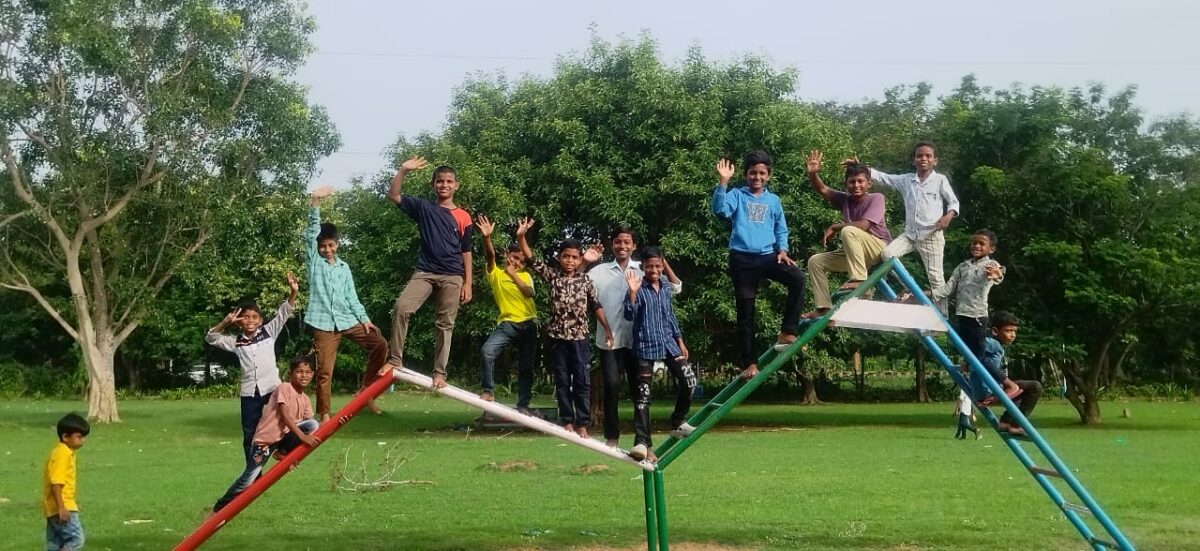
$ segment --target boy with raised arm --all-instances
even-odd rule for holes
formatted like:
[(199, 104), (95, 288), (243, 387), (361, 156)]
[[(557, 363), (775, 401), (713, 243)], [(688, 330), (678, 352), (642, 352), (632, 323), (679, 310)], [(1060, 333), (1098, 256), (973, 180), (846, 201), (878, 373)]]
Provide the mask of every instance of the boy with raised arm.
[[(920, 141), (913, 148), (913, 164), (915, 172), (897, 175), (889, 174), (870, 168), (871, 180), (900, 191), (905, 207), (905, 231), (884, 248), (882, 259), (900, 258), (914, 250), (918, 252), (925, 269), (931, 288), (935, 292), (944, 285), (943, 257), (945, 240), (943, 231), (948, 227), (952, 219), (960, 214), (959, 202), (946, 176), (935, 171), (938, 161), (936, 146), (932, 142)], [(857, 158), (846, 159), (845, 164), (861, 164)], [(944, 314), (946, 309), (944, 303), (938, 303)]]
[[(305, 321), (312, 333), (316, 360), (316, 411), (322, 422), (329, 419), (331, 407), (331, 384), (339, 346), (343, 336), (367, 352), (367, 363), (363, 375), (363, 388), (374, 381), (387, 364), (388, 345), (378, 329), (370, 320), (358, 296), (350, 266), (338, 256), (339, 238), (337, 228), (333, 223), (320, 223), (320, 201), (333, 193), (333, 186), (323, 186), (313, 190), (305, 235), (306, 260), (309, 292)], [(374, 413), (381, 413), (372, 399), (367, 406)]]
[(607, 345), (611, 348), (613, 340), (612, 332), (591, 280), (578, 269), (582, 260), (582, 245), (575, 239), (566, 239), (560, 247), (557, 268), (551, 268), (534, 256), (527, 242), (526, 233), (535, 224), (531, 218), (520, 221), (517, 231), (517, 239), (526, 260), (537, 275), (547, 282), (550, 292), (550, 319), (547, 325), (548, 349), (555, 374), (556, 395), (560, 420), (566, 429), (577, 432), (580, 437), (589, 438), (590, 412), (590, 349), (588, 341), (589, 325), (588, 312), (593, 311), (605, 332)]
[(497, 267), (492, 237), (495, 225), (485, 216), (479, 215), (476, 222), (482, 236), (486, 261), (487, 279), (499, 311), (497, 326), (481, 347), (482, 367), (482, 399), (489, 401), (494, 400), (494, 370), (496, 362), (505, 347), (515, 341), (518, 351), (518, 391), (517, 410), (528, 415), (534, 414), (529, 408), (532, 393), (533, 365), (538, 329), (532, 275), (525, 268), (525, 258), (518, 243), (510, 243), (505, 254), (503, 268)]
[[(279, 369), (276, 363), (275, 343), (286, 322), (291, 316), (298, 292), (298, 282), (290, 271), (287, 275), (289, 296), (279, 307), (274, 318), (264, 325), (262, 313), (255, 303), (247, 302), (231, 312), (220, 322), (206, 333), (205, 340), (210, 345), (234, 354), (237, 358), (242, 371), (240, 382), (240, 406), (244, 456), (247, 461), (251, 459), (253, 433), (261, 418), (263, 409), (269, 402), (271, 395), (280, 384)], [(237, 336), (225, 334), (224, 330), (231, 325), (237, 326), (241, 332)]]
[(432, 383), (436, 389), (446, 386), (446, 369), (458, 307), (472, 299), (472, 260), (471, 243), (473, 227), (470, 215), (454, 204), (454, 196), (459, 186), (455, 171), (451, 166), (442, 165), (435, 168), (430, 180), (436, 199), (432, 201), (400, 193), (404, 179), (411, 172), (428, 166), (424, 158), (414, 157), (403, 162), (391, 183), (387, 198), (415, 221), (421, 240), (415, 271), (395, 303), (388, 365), (402, 368), (404, 348), (410, 319), (432, 294), (436, 304), (434, 357)]
[(788, 230), (780, 199), (765, 187), (771, 176), (772, 159), (765, 151), (751, 151), (744, 156), (742, 168), (747, 185), (729, 190), (728, 185), (734, 173), (734, 165), (728, 159), (720, 159), (717, 164), (719, 180), (713, 194), (711, 207), (714, 214), (732, 223), (729, 241), (729, 271), (734, 289), (742, 378), (751, 379), (758, 373), (757, 352), (754, 345), (755, 329), (755, 300), (760, 282), (764, 279), (774, 280), (786, 286), (788, 291), (783, 313), (781, 330), (775, 344), (775, 350), (781, 350), (796, 341), (804, 296), (804, 275), (788, 255)]
[(808, 157), (806, 168), (812, 188), (833, 207), (840, 210), (843, 222), (831, 225), (824, 231), (821, 246), (826, 247), (830, 238), (836, 234), (841, 237), (842, 248), (836, 251), (816, 254), (809, 258), (807, 268), (814, 297), (815, 311), (807, 317), (820, 317), (832, 307), (827, 274), (831, 272), (848, 272), (848, 280), (840, 289), (851, 290), (867, 278), (869, 267), (879, 262), (883, 251), (892, 238), (885, 222), (885, 200), (882, 194), (870, 192), (870, 170), (864, 164), (845, 164), (844, 184), (847, 191), (833, 190), (825, 185), (819, 174), (822, 158), (821, 151), (813, 150)]

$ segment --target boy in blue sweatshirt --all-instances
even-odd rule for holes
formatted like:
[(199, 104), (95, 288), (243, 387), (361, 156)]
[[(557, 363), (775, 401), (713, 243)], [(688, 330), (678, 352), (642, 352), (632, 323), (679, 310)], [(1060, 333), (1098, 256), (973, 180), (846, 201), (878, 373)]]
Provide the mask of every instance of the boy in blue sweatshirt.
[(755, 326), (755, 300), (759, 284), (763, 278), (783, 283), (788, 289), (781, 330), (775, 345), (776, 350), (781, 350), (796, 341), (804, 292), (804, 274), (788, 255), (788, 229), (779, 197), (765, 188), (771, 174), (772, 159), (765, 151), (753, 151), (746, 154), (743, 161), (743, 172), (747, 186), (728, 190), (728, 184), (735, 171), (731, 161), (722, 158), (717, 164), (719, 181), (712, 198), (712, 211), (719, 217), (732, 222), (729, 244), (729, 270), (734, 288), (742, 378), (749, 379), (758, 373), (756, 350), (754, 346)]

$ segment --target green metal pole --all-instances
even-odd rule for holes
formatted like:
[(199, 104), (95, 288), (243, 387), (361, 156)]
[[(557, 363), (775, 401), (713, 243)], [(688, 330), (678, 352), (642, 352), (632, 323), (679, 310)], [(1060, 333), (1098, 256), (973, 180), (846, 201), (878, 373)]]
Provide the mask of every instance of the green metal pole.
[(642, 475), (644, 483), (644, 492), (648, 551), (658, 551), (657, 505), (655, 488), (652, 474), (643, 470)]
[(659, 448), (666, 453), (658, 453), (659, 460), (657, 468), (661, 471), (665, 469), (704, 434), (713, 427), (736, 406), (757, 389), (819, 333), (829, 325), (833, 315), (846, 300), (859, 297), (871, 289), (892, 270), (895, 260), (889, 259), (880, 265), (867, 280), (860, 284), (842, 301), (815, 322), (811, 323), (799, 338), (787, 349), (774, 355), (773, 359), (760, 368), (760, 372), (752, 379), (739, 386), (716, 410), (702, 418), (691, 435), (673, 444), (667, 449), (665, 445)]
[(669, 547), (669, 538), (665, 498), (664, 477), (662, 470), (655, 469), (652, 473), (656, 498), (656, 509), (658, 526), (660, 551), (668, 551)]

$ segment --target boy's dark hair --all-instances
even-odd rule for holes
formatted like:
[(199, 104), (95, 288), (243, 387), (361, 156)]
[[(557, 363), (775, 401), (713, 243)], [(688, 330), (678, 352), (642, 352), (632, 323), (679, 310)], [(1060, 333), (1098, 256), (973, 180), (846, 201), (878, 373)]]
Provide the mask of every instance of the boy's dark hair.
[(746, 153), (743, 159), (743, 174), (756, 164), (765, 164), (767, 167), (769, 173), (770, 173), (773, 161), (770, 155), (766, 152), (762, 150), (756, 150)]
[(569, 238), (564, 240), (561, 244), (559, 248), (559, 255), (567, 249), (576, 249), (581, 255), (583, 251), (583, 246), (581, 242), (577, 239)]
[(869, 181), (871, 176), (870, 169), (866, 164), (850, 163), (846, 165), (845, 164), (844, 181), (861, 174), (865, 176)]
[(1010, 312), (1004, 311), (998, 311), (991, 314), (990, 326), (997, 329), (1009, 326), (1019, 326), (1019, 321), (1016, 315)]
[(994, 247), (998, 245), (998, 236), (992, 231), (988, 229), (984, 228), (985, 229), (979, 229), (972, 234), (986, 237), (989, 241), (992, 246)]
[(312, 361), (310, 355), (302, 354), (292, 357), (289, 363), (289, 372), (293, 371), (302, 365), (312, 366)]
[(449, 173), (453, 175), (457, 180), (457, 175), (456, 171), (453, 167), (446, 165), (440, 165), (435, 168), (431, 176), (430, 184), (436, 182), (438, 175), (445, 173)]
[(633, 229), (626, 225), (617, 226), (611, 233), (609, 237), (610, 241), (615, 240), (619, 236), (623, 234), (629, 235), (632, 241), (636, 242), (637, 240), (636, 235)]
[(928, 147), (932, 150), (935, 157), (937, 156), (938, 152), (937, 146), (933, 142), (926, 140), (921, 140), (916, 143), (913, 147), (912, 152), (912, 156), (915, 157), (918, 149), (922, 147)]
[(648, 246), (641, 249), (641, 253), (642, 261), (648, 260), (652, 258), (657, 258), (661, 259), (664, 258), (663, 254), (660, 248), (656, 246)]
[(253, 311), (257, 313), (262, 317), (262, 312), (256, 302), (252, 301), (244, 301), (238, 305), (238, 308), (241, 309), (243, 313), (247, 311)]
[(317, 241), (318, 243), (329, 240), (338, 240), (338, 230), (335, 224), (326, 222), (328, 223), (320, 223), (320, 230), (317, 237)]
[(522, 253), (522, 250), (520, 244), (516, 242), (510, 242), (506, 248), (507, 253)]
[(63, 417), (58, 421), (56, 429), (61, 442), (64, 435), (80, 434), (86, 437), (90, 432), (90, 425), (85, 418), (75, 413), (69, 413)]

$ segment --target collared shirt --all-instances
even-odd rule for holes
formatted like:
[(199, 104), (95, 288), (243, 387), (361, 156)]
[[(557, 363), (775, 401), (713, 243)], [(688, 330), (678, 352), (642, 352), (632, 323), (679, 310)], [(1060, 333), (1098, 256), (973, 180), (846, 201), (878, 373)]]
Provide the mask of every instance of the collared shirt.
[(360, 323), (366, 323), (370, 320), (357, 295), (350, 267), (339, 258), (335, 258), (335, 262), (331, 264), (319, 254), (317, 240), (320, 230), (320, 211), (318, 207), (311, 207), (305, 234), (306, 263), (308, 276), (309, 296), (305, 321), (310, 326), (321, 331), (344, 331)]
[(881, 172), (871, 168), (871, 180), (893, 188), (900, 192), (905, 206), (905, 235), (915, 240), (924, 238), (935, 231), (934, 227), (938, 219), (952, 210), (961, 215), (959, 202), (946, 176), (932, 170), (923, 182), (918, 180), (917, 174), (913, 173), (894, 175)]
[(241, 333), (236, 336), (210, 331), (206, 335), (205, 340), (210, 345), (234, 353), (242, 370), (240, 389), (240, 396), (254, 396), (257, 389), (259, 395), (264, 396), (274, 391), (280, 384), (279, 369), (276, 362), (275, 341), (292, 312), (292, 306), (286, 299), (280, 306), (275, 316), (251, 335)]
[(864, 220), (869, 221), (868, 233), (880, 239), (886, 244), (892, 242), (892, 236), (886, 225), (885, 216), (885, 197), (879, 193), (868, 193), (857, 204), (848, 193), (837, 190), (832, 190), (832, 195), (829, 201), (833, 206), (841, 211), (844, 223), (852, 223)]
[(1000, 284), (1003, 280), (1003, 270), (1000, 280), (992, 280), (987, 277), (985, 267), (993, 264), (1000, 265), (987, 256), (977, 259), (969, 259), (959, 264), (945, 284), (932, 292), (933, 298), (936, 302), (942, 302), (954, 292), (956, 299), (956, 315), (974, 318), (984, 318), (988, 316), (988, 295), (992, 286)]
[(281, 440), (288, 431), (285, 419), (290, 419), (296, 424), (304, 420), (312, 418), (313, 414), (310, 400), (303, 392), (297, 391), (291, 383), (279, 385), (266, 407), (254, 433), (253, 440), (256, 444), (272, 445)]
[(682, 335), (672, 306), (671, 291), (666, 277), (660, 277), (659, 289), (655, 290), (649, 281), (644, 281), (636, 295), (636, 302), (630, 301), (628, 292), (626, 292), (622, 318), (632, 322), (634, 327), (633, 346), (635, 353), (640, 360), (657, 360), (677, 357), (682, 353), (675, 339), (681, 339)]
[(602, 310), (596, 291), (590, 279), (584, 274), (578, 271), (568, 276), (557, 267), (551, 268), (539, 259), (533, 259), (530, 266), (536, 274), (547, 282), (550, 293), (550, 319), (546, 327), (547, 335), (551, 338), (565, 340), (586, 340), (589, 332), (589, 311)]
[(761, 194), (755, 195), (745, 187), (731, 189), (718, 185), (714, 191), (711, 202), (711, 209), (717, 216), (731, 221), (732, 225), (728, 247), (733, 251), (757, 255), (775, 254), (788, 250), (788, 238), (789, 234), (780, 198), (764, 187)]
[[(595, 266), (587, 273), (596, 289), (599, 302), (606, 312), (617, 312), (623, 309), (629, 289), (625, 274), (616, 260)], [(613, 342), (612, 349), (632, 348), (634, 324), (623, 316), (613, 316), (608, 321), (613, 334)], [(605, 345), (605, 332), (598, 323), (595, 333), (595, 344), (602, 350), (611, 349)], [(639, 279), (644, 275), (640, 267), (640, 262), (630, 259), (626, 269), (638, 275)], [(682, 289), (682, 283), (668, 283), (671, 294), (679, 294)]]
[(58, 515), (58, 504), (53, 492), (52, 485), (61, 485), (63, 505), (70, 511), (80, 511), (76, 499), (76, 452), (60, 440), (54, 447), (49, 456), (44, 470), (43, 483), (43, 517)]
[[(535, 319), (537, 315), (533, 298), (525, 295), (504, 269), (497, 265), (487, 274), (487, 280), (491, 289), (499, 311), (497, 323), (510, 322), (519, 323)], [(528, 270), (523, 269), (516, 272), (516, 276), (527, 285), (533, 286), (532, 276)]]

